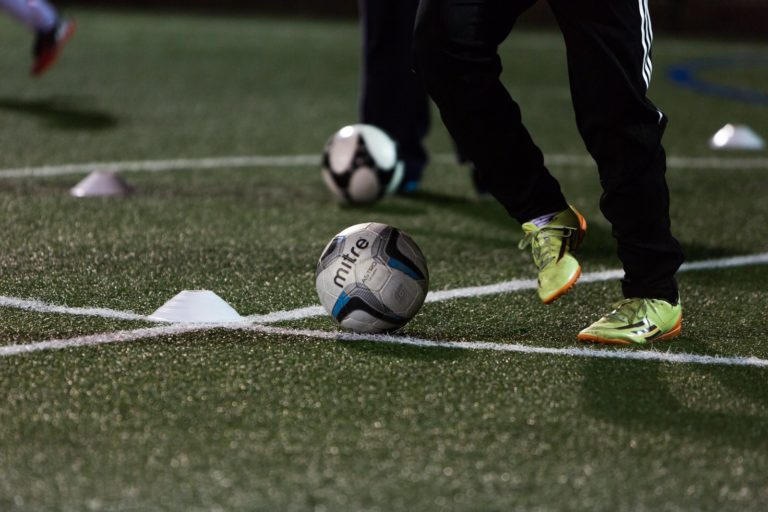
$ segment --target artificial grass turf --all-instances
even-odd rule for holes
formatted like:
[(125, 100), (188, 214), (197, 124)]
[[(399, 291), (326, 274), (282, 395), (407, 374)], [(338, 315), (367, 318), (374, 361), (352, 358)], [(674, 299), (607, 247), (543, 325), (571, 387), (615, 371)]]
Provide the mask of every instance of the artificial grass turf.
[(245, 509), (374, 509), (453, 508), (495, 510), (540, 508), (618, 510), (644, 508), (759, 509), (765, 500), (761, 468), (765, 463), (765, 392), (761, 370), (574, 359), (327, 342), (236, 333), (210, 334), (40, 355), (2, 361), (8, 405), (3, 409), (4, 495), (41, 508), (73, 508), (92, 501), (100, 508)]
[[(0, 509), (351, 510), (461, 509), (466, 510), (763, 510), (768, 503), (765, 370), (389, 346), (217, 330), (114, 345), (53, 351), (0, 359), (0, 386), (7, 401), (0, 411)], [(515, 249), (519, 231), (497, 204), (473, 198), (465, 168), (435, 161), (427, 172), (423, 192), (411, 198), (392, 198), (366, 209), (337, 207), (323, 188), (317, 167), (297, 167), (124, 174), (138, 194), (129, 199), (80, 201), (66, 195), (80, 176), (0, 181), (0, 294), (78, 306), (107, 307), (147, 314), (183, 288), (212, 288), (245, 315), (315, 305), (314, 264), (327, 240), (346, 226), (368, 220), (391, 223), (411, 233), (429, 258), (433, 291), (533, 276), (529, 256)], [(328, 135), (356, 117), (358, 34), (351, 22), (125, 14), (79, 10), (80, 32), (50, 75), (40, 82), (26, 79), (27, 53), (18, 49), (27, 34), (1, 20), (0, 167), (98, 161), (264, 154), (318, 154)], [(532, 346), (571, 347), (575, 332), (601, 314), (619, 294), (617, 282), (582, 285), (550, 308), (537, 303), (532, 292), (427, 305), (402, 333), (430, 339), (513, 342)], [(766, 252), (765, 170), (676, 168), (669, 171), (674, 229), (691, 260)], [(683, 337), (656, 350), (766, 358), (765, 268), (759, 266), (680, 274), (686, 314)], [(546, 153), (584, 153), (572, 120), (562, 44), (557, 34), (517, 32), (502, 49), (508, 67), (504, 77), (523, 107), (526, 122)], [(661, 39), (655, 48), (656, 70), (651, 95), (672, 119), (665, 143), (673, 156), (709, 155), (705, 139), (723, 124), (737, 119), (760, 131), (768, 128), (760, 108), (696, 95), (663, 81), (663, 65), (705, 54), (762, 52), (765, 46)], [(554, 167), (568, 197), (587, 215), (591, 230), (580, 254), (586, 271), (619, 268), (608, 224), (599, 216), (599, 181), (592, 167)], [(2, 309), (3, 343), (35, 341), (141, 326), (114, 321), (53, 316)], [(429, 142), (434, 153), (450, 152), (450, 143), (437, 121)], [(314, 318), (289, 325), (333, 329), (330, 319)]]
[(89, 316), (83, 316), (54, 313), (45, 313), (16, 309), (0, 307), (0, 346), (4, 346), (37, 342), (63, 338), (68, 339), (81, 336), (147, 327), (151, 323), (143, 322), (119, 320)]

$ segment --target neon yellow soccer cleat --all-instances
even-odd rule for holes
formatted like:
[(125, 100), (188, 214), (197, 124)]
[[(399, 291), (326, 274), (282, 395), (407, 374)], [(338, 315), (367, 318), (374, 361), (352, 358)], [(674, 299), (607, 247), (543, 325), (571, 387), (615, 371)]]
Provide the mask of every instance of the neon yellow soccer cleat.
[(525, 234), (519, 245), (519, 249), (524, 249), (530, 244), (534, 263), (538, 269), (538, 294), (541, 300), (546, 304), (553, 302), (567, 292), (576, 282), (581, 274), (581, 268), (578, 262), (571, 253), (579, 246), (586, 232), (587, 224), (583, 216), (571, 206), (566, 210), (561, 211), (546, 225), (539, 227), (531, 222), (524, 223), (522, 227)]
[(577, 336), (579, 340), (591, 342), (628, 345), (633, 344), (644, 344), (656, 341), (670, 339), (676, 337), (681, 334), (682, 312), (681, 303), (675, 305), (663, 300), (634, 298), (624, 300), (615, 305), (613, 311), (580, 332)]

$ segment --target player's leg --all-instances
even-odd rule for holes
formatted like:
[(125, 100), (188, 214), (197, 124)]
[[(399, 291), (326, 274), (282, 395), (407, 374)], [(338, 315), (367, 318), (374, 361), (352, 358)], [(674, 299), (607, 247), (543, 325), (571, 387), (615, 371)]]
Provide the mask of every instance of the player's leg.
[(31, 71), (33, 75), (38, 76), (45, 72), (56, 60), (60, 52), (64, 46), (74, 34), (77, 25), (72, 21), (62, 19), (54, 7), (45, 0), (0, 0), (0, 7), (33, 30), (36, 34), (33, 50), (34, 63)]
[(496, 48), (507, 36), (518, 15), (532, 4), (534, 0), (422, 0), (417, 21), (414, 55), (416, 69), (439, 108), (443, 120), (452, 137), (477, 167), (486, 186), (510, 213), (522, 223), (546, 213), (562, 210), (568, 207), (557, 182), (545, 168), (542, 153), (532, 140), (522, 123), (520, 108), (512, 99), (498, 78), (502, 68)]
[[(670, 230), (669, 193), (665, 178), (666, 158), (661, 141), (668, 118), (646, 97), (652, 71), (650, 57), (652, 33), (646, 0), (592, 0), (588, 2), (573, 2), (569, 0), (549, 0), (563, 32), (568, 52), (568, 67), (578, 127), (589, 151), (596, 160), (604, 192), (601, 199), (601, 209), (611, 224), (625, 272), (622, 284), (624, 296), (634, 301), (622, 303), (618, 310), (580, 334), (581, 339), (637, 341), (675, 335), (679, 332), (680, 308), (675, 274), (683, 260), (682, 250)], [(643, 326), (627, 327), (642, 322)]]
[(427, 163), (427, 154), (422, 141), (429, 130), (429, 100), (423, 86), (411, 69), (411, 51), (413, 39), (413, 32), (418, 0), (359, 0), (363, 40), (362, 87), (360, 117), (363, 123), (372, 124), (384, 130), (397, 141), (400, 153), (405, 163), (405, 174), (401, 189), (407, 192), (415, 190), (419, 184), (423, 170)]
[(556, 299), (572, 286), (580, 274), (580, 266), (570, 253), (580, 242), (586, 227), (583, 217), (567, 205), (558, 184), (545, 167), (542, 153), (532, 140), (521, 120), (520, 108), (512, 99), (499, 79), (502, 67), (497, 51), (498, 46), (507, 36), (519, 14), (529, 7), (535, 0), (422, 0), (417, 21), (414, 52), (416, 67), (440, 110), (443, 121), (457, 143), (478, 168), (483, 183), (494, 197), (524, 226), (525, 238), (521, 247), (531, 245), (535, 262), (539, 270), (539, 295), (546, 304)]
[(9, 14), (23, 23), (36, 32), (43, 32), (51, 30), (57, 22), (58, 16), (55, 8), (45, 0), (0, 0), (0, 8), (6, 10)]

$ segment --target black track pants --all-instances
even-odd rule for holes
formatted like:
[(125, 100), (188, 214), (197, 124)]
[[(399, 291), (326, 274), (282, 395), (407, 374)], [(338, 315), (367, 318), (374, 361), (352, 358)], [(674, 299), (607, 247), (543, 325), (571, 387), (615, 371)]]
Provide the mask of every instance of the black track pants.
[[(651, 29), (645, 0), (548, 0), (565, 38), (571, 91), (578, 129), (597, 164), (603, 191), (600, 208), (611, 224), (625, 272), (623, 287), (625, 296), (678, 300), (674, 275), (683, 260), (682, 250), (670, 231), (669, 194), (665, 178), (666, 159), (661, 140), (668, 119), (645, 97), (650, 80)], [(437, 104), (449, 132), (474, 162), (492, 194), (520, 223), (568, 207), (557, 182), (546, 169), (541, 152), (522, 123), (520, 110), (499, 80), (502, 67), (496, 48), (507, 37), (517, 17), (536, 0), (421, 0), (414, 41), (414, 63), (428, 91)]]
[(360, 112), (360, 118), (362, 122), (380, 127), (398, 142), (400, 154), (406, 165), (405, 181), (418, 181), (427, 162), (427, 154), (422, 142), (430, 126), (429, 99), (422, 83), (413, 73), (411, 63), (414, 24), (419, 0), (359, 0), (359, 5), (363, 35), (362, 90)]

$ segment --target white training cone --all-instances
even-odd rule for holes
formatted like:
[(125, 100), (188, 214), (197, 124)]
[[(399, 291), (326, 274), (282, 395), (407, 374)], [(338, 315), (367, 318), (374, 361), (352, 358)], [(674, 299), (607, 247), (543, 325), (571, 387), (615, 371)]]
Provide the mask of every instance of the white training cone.
[(226, 302), (214, 292), (207, 290), (186, 290), (177, 294), (149, 316), (151, 320), (185, 323), (233, 323), (242, 322), (243, 318)]
[(132, 193), (133, 189), (115, 173), (108, 171), (94, 171), (76, 185), (70, 191), (71, 195), (77, 197), (105, 197), (126, 196)]
[(739, 125), (727, 124), (718, 130), (710, 140), (709, 144), (712, 149), (720, 150), (724, 149), (743, 150), (762, 150), (765, 146), (765, 141), (749, 127), (744, 125)]

